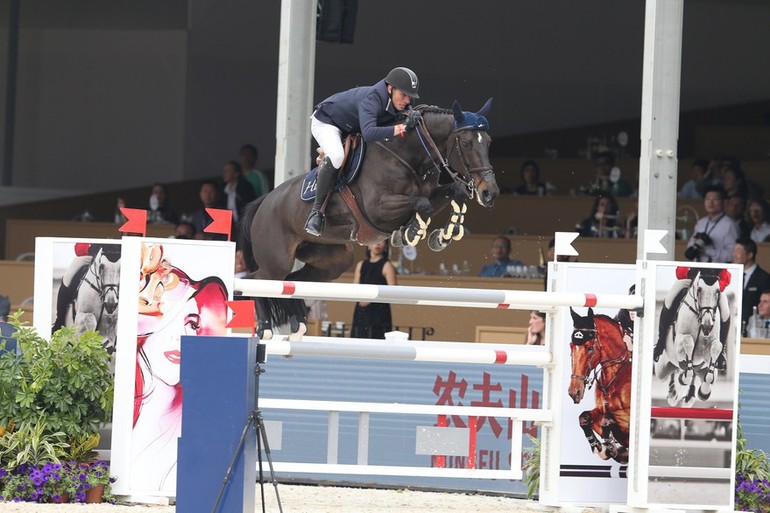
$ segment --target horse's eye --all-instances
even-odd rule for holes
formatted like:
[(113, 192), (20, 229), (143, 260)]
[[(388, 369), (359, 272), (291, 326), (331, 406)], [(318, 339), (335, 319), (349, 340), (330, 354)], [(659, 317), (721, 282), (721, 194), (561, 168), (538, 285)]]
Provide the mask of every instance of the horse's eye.
[(462, 143), (461, 143), (464, 148), (468, 148), (470, 147), (470, 143), (467, 141), (462, 141)]

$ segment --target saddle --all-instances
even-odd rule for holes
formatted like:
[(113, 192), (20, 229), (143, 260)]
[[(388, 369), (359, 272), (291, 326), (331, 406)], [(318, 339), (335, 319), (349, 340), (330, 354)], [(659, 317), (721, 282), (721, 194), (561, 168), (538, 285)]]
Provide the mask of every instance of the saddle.
[[(353, 193), (348, 186), (356, 180), (362, 164), (366, 146), (360, 134), (350, 134), (345, 139), (344, 145), (345, 155), (337, 180), (332, 192), (338, 192), (352, 214), (359, 228), (350, 237), (361, 245), (370, 245), (387, 238), (389, 234), (381, 231), (374, 227), (360, 208)], [(305, 202), (312, 202), (315, 198), (318, 167), (314, 167), (305, 177), (300, 192), (300, 199)], [(316, 165), (320, 164), (324, 157), (323, 151), (319, 147)]]

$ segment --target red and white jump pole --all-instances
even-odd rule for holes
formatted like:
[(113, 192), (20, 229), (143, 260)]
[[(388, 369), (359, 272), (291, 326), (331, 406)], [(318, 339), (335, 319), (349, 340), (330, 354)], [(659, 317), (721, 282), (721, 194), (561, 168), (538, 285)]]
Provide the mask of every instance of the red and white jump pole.
[(587, 307), (640, 309), (644, 306), (641, 296), (608, 294), (480, 289), (374, 285), (268, 280), (236, 279), (235, 284), (236, 293), (244, 296), (270, 298), (313, 298), (327, 300), (350, 301), (369, 301), (385, 303), (408, 304), (428, 306), (460, 306), (464, 307), (552, 311), (559, 307)]

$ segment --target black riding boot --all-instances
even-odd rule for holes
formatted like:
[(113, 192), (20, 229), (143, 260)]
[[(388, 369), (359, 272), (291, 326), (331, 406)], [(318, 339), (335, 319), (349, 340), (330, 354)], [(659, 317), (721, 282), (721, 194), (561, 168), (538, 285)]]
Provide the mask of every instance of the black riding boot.
[(716, 363), (716, 367), (719, 371), (723, 372), (727, 370), (726, 353), (726, 344), (729, 333), (730, 325), (730, 320), (729, 318), (725, 321), (721, 322), (720, 327), (720, 340), (722, 347), (720, 354), (717, 359)]
[(664, 303), (661, 311), (659, 325), (659, 332), (658, 339), (654, 348), (653, 359), (657, 363), (665, 348), (667, 336), (673, 322), (675, 313), (675, 310), (667, 308)]
[(333, 167), (329, 158), (327, 156), (318, 168), (317, 175), (316, 193), (313, 206), (305, 224), (304, 228), (307, 233), (316, 236), (321, 236), (323, 232), (325, 224), (325, 215), (320, 211), (336, 180), (337, 174), (337, 169)]
[(659, 323), (659, 335), (653, 353), (653, 359), (656, 363), (664, 351), (667, 337), (669, 329), (672, 327), (679, 305), (687, 290), (687, 288), (683, 288), (675, 297), (672, 302), (671, 307), (667, 308), (664, 301), (661, 312)]
[(73, 301), (76, 288), (73, 283), (69, 286), (65, 285), (62, 283), (57, 294), (56, 311), (56, 318), (52, 327), (52, 333), (63, 327), (65, 324), (65, 320), (69, 307)]

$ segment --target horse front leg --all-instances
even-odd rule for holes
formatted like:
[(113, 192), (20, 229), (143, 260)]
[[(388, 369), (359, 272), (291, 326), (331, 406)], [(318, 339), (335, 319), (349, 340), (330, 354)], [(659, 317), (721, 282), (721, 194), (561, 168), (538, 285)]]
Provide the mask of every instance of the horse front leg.
[(682, 371), (679, 376), (679, 383), (684, 386), (688, 386), (692, 383), (694, 376), (693, 359), (693, 355), (695, 343), (694, 339), (691, 335), (678, 333), (675, 337), (675, 349), (678, 364)]
[(606, 448), (603, 442), (596, 437), (596, 433), (601, 430), (600, 421), (601, 416), (599, 410), (596, 409), (582, 412), (579, 417), (579, 426), (583, 431), (591, 449), (592, 453), (604, 460), (608, 459), (606, 452)]
[(458, 203), (456, 200), (452, 200), (450, 204), (452, 212), (444, 228), (434, 230), (431, 234), (428, 240), (428, 244), (431, 250), (438, 252), (444, 249), (454, 240), (460, 240), (464, 235), (464, 216), (467, 210), (467, 205), (463, 202)]
[(698, 390), (698, 398), (704, 401), (710, 399), (711, 390), (712, 386), (716, 379), (716, 363), (722, 351), (723, 345), (716, 336), (709, 344), (709, 358), (708, 367), (703, 377), (702, 382)]
[(431, 222), (431, 215), (433, 208), (429, 200), (423, 197), (417, 197), (413, 199), (414, 215), (406, 225), (395, 231), (391, 235), (391, 245), (395, 247), (411, 246), (415, 246), (427, 236), (427, 231), (428, 227)]

